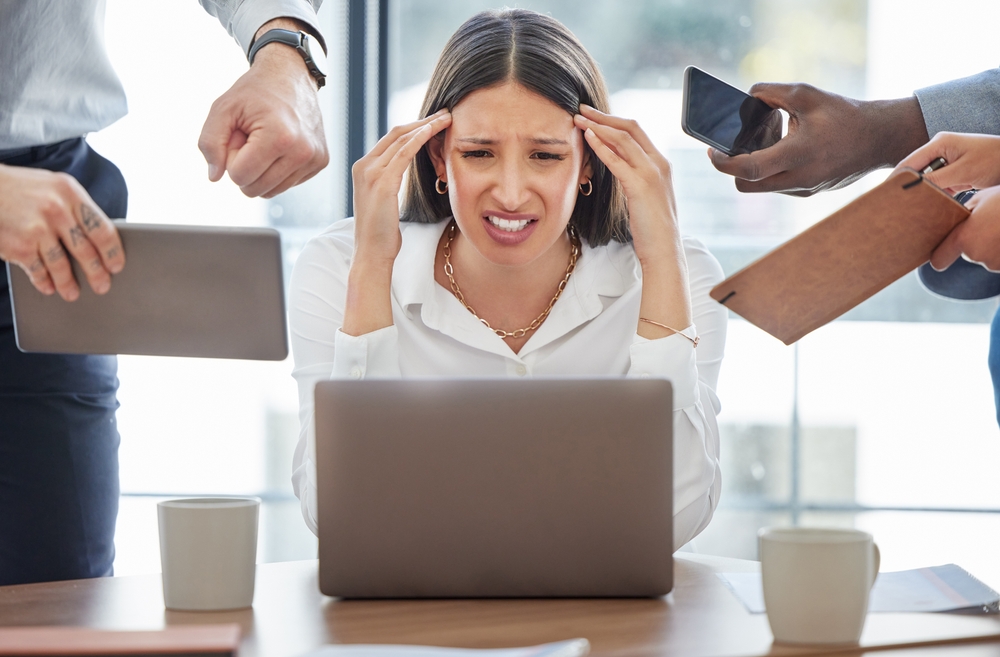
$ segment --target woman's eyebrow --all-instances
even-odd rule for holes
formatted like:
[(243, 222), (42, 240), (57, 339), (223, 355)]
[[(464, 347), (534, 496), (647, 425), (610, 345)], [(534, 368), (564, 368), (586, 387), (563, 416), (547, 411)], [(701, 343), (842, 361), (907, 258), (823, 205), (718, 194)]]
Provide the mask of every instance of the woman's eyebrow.
[[(568, 146), (569, 142), (565, 140), (556, 138), (535, 137), (527, 139), (528, 142), (537, 145), (551, 145)], [(479, 145), (493, 145), (497, 143), (495, 139), (475, 137), (462, 137), (455, 140), (464, 143), (469, 143)]]

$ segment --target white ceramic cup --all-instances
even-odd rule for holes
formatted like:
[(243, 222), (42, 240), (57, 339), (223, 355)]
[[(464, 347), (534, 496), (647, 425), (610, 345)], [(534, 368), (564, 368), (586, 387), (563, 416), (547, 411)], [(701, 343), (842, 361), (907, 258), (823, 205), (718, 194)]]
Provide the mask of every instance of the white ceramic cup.
[(763, 591), (768, 618), (775, 640), (779, 642), (803, 644), (858, 644), (865, 623), (870, 591), (879, 570), (880, 553), (870, 533), (851, 529), (790, 528), (763, 528), (759, 533)]
[(220, 610), (250, 607), (253, 602), (259, 505), (260, 498), (193, 498), (164, 501), (158, 504), (158, 516), (164, 602), (166, 608), (176, 610)]

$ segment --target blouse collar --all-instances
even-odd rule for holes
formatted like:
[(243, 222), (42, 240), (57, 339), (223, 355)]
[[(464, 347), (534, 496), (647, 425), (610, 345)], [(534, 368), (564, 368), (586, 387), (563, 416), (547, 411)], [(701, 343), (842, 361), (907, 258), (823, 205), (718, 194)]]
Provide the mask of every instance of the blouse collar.
[[(392, 287), (395, 300), (410, 318), (417, 312), (425, 325), (467, 344), (507, 357), (513, 356), (510, 348), (467, 310), (450, 291), (437, 284), (433, 277), (437, 248), (449, 220), (445, 219), (433, 224), (401, 223), (402, 245), (393, 270)], [(561, 337), (601, 313), (604, 307), (601, 297), (618, 298), (641, 280), (641, 273), (631, 245), (613, 242), (607, 246), (592, 248), (584, 242), (578, 262), (566, 288), (545, 321), (533, 334), (517, 355), (522, 357)]]

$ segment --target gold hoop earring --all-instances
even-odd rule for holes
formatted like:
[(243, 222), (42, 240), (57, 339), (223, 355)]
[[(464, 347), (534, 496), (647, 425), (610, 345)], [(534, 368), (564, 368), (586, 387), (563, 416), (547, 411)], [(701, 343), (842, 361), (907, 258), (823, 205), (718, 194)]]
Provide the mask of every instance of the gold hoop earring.
[(448, 183), (441, 178), (439, 176), (434, 183), (435, 190), (439, 195), (443, 195), (447, 194), (448, 190)]
[(593, 190), (592, 181), (588, 180), (584, 183), (580, 184), (580, 194), (585, 197), (589, 197)]

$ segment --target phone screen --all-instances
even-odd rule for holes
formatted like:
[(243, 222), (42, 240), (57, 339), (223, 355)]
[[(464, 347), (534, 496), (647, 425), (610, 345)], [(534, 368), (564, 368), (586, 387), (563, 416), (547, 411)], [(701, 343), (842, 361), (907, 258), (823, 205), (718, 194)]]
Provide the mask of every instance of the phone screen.
[(730, 155), (748, 153), (765, 148), (777, 142), (781, 137), (782, 118), (780, 113), (762, 101), (694, 67), (688, 67), (685, 72), (684, 102), (682, 127), (686, 133)]

